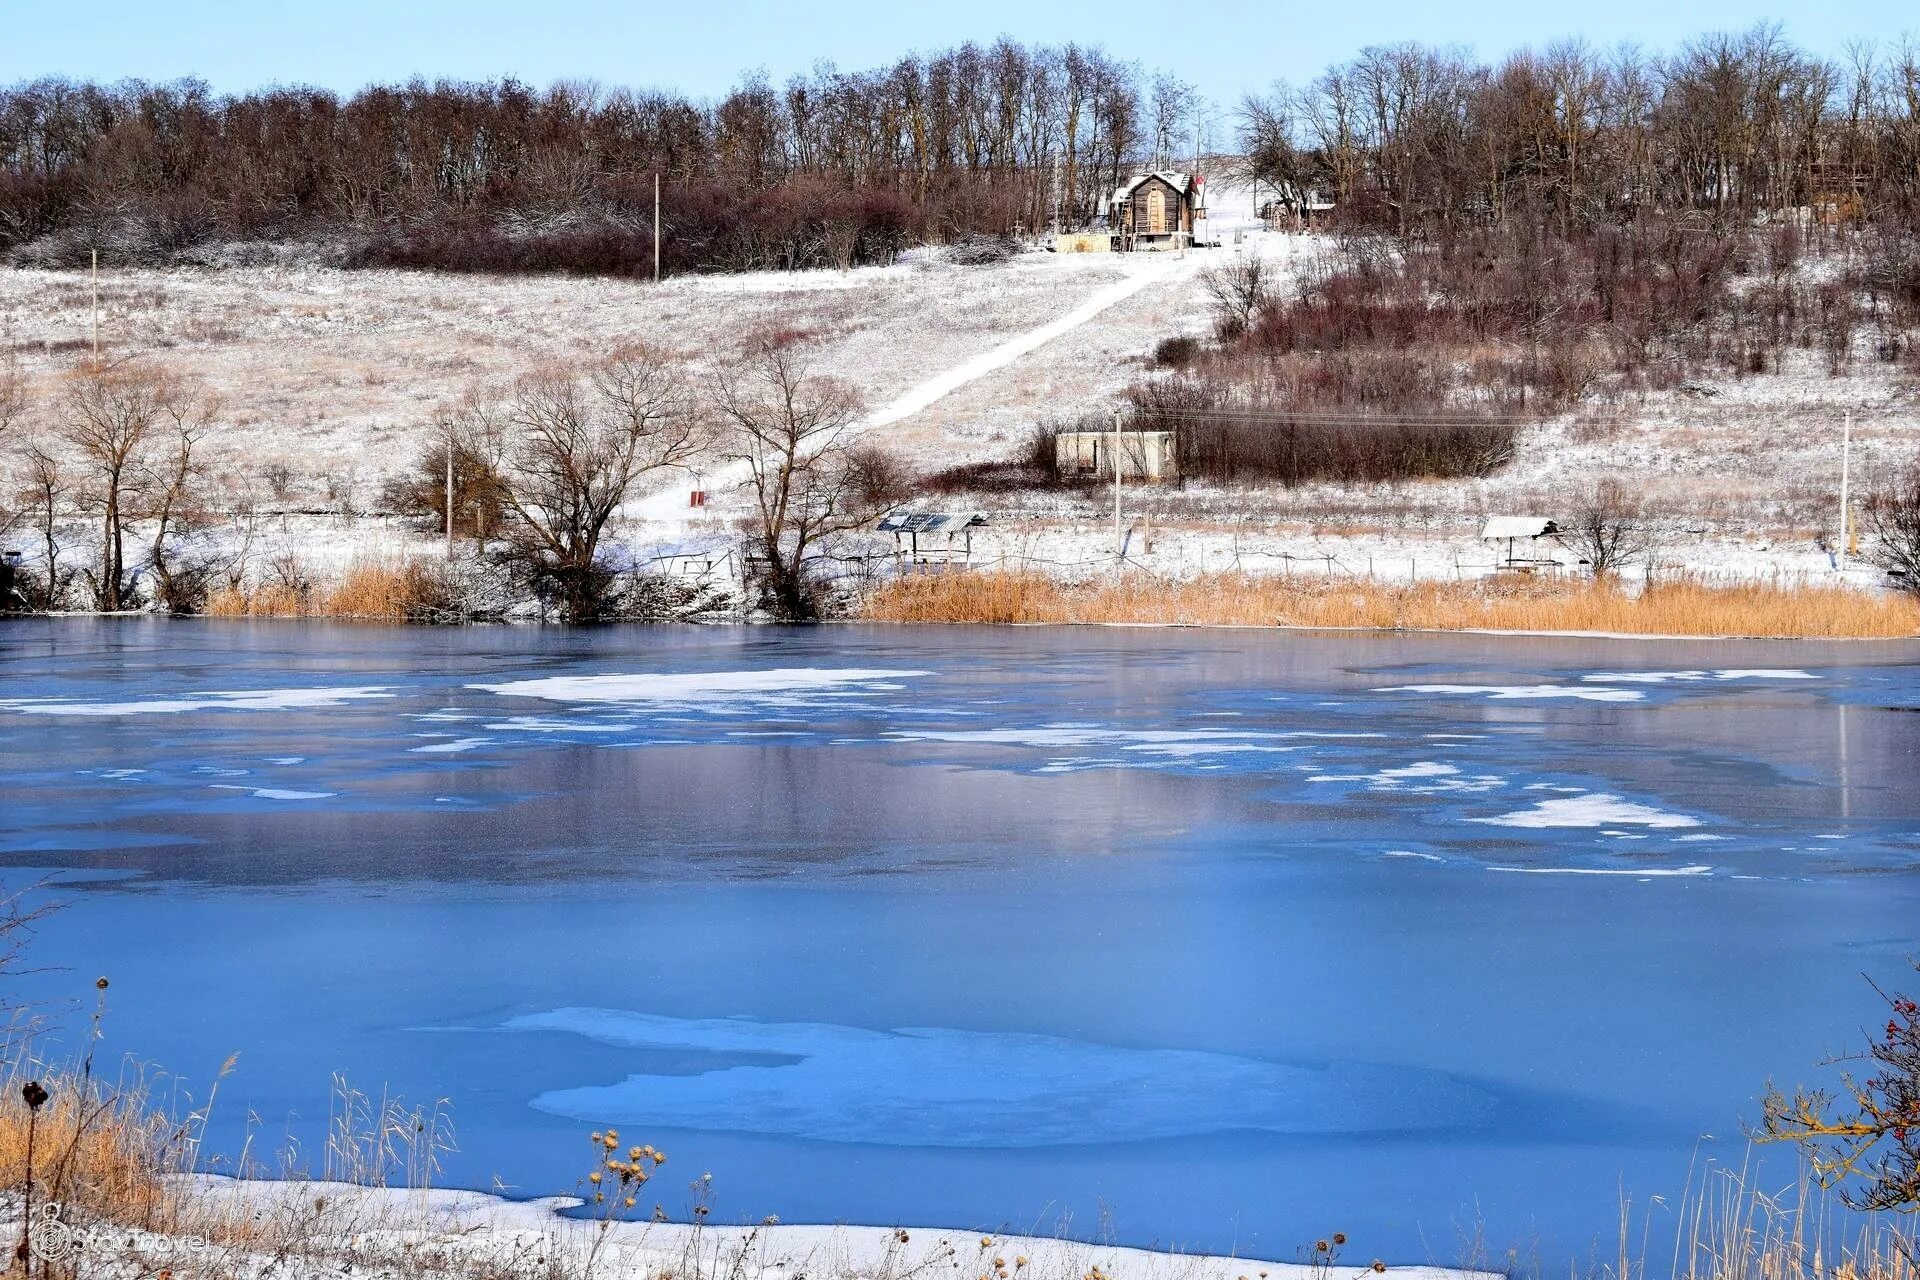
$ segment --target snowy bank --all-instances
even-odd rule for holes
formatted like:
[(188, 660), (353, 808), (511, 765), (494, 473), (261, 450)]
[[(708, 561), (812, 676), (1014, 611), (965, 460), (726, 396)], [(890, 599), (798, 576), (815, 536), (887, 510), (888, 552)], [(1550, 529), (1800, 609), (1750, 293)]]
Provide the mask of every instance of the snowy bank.
[[(601, 1223), (562, 1216), (581, 1202), (567, 1196), (519, 1201), (473, 1191), (380, 1189), (339, 1183), (239, 1180), (203, 1175), (193, 1179), (198, 1198), (214, 1215), (309, 1226), (313, 1267), (276, 1267), (276, 1275), (332, 1275), (345, 1262), (380, 1267), (382, 1259), (431, 1259), (448, 1274), (592, 1274), (611, 1277), (724, 1277), (728, 1280), (793, 1280), (834, 1277), (892, 1280), (1017, 1276), (1021, 1280), (1253, 1280), (1341, 1280), (1375, 1273), (1371, 1259), (1313, 1264), (1147, 1250), (1058, 1239), (943, 1229), (765, 1223), (754, 1226), (704, 1226), (649, 1221)], [(1384, 1273), (1410, 1280), (1482, 1280), (1490, 1274), (1430, 1266), (1394, 1267)]]

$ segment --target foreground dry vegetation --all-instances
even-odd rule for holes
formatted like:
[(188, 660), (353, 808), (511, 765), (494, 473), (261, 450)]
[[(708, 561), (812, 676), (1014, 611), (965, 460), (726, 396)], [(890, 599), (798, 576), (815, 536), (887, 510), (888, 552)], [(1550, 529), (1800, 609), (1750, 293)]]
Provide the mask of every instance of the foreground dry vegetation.
[(1784, 583), (1718, 583), (1691, 579), (1657, 582), (1636, 593), (1607, 582), (1538, 580), (1517, 577), (1468, 582), (1393, 583), (1222, 575), (1175, 581), (1136, 576), (1116, 581), (1067, 583), (1033, 572), (943, 574), (903, 578), (881, 589), (866, 606), (869, 620), (894, 622), (1179, 624), (1390, 629), (1478, 629), (1662, 635), (1834, 638), (1893, 638), (1920, 635), (1920, 601), (1825, 586)]
[[(1415, 1269), (1341, 1258), (1341, 1235), (1303, 1246), (1299, 1265), (1155, 1253), (1055, 1239), (929, 1230), (711, 1224), (697, 1205), (684, 1223), (662, 1221), (629, 1200), (588, 1202), (584, 1218), (561, 1218), (553, 1212), (577, 1201), (512, 1202), (430, 1187), (447, 1134), (441, 1112), (419, 1113), (336, 1086), (323, 1175), (281, 1168), (276, 1182), (247, 1182), (195, 1173), (214, 1094), (197, 1106), (164, 1101), (142, 1076), (98, 1077), (89, 1062), (51, 1065), (20, 1056), (4, 1074), (0, 1120), (0, 1238), (17, 1244), (8, 1275), (54, 1279), (184, 1277), (308, 1280), (348, 1276), (560, 1280), (784, 1280), (800, 1276), (859, 1280), (1233, 1280), (1250, 1271), (1281, 1280), (1372, 1280), (1376, 1274), (1417, 1276), (1419, 1280), (1483, 1280), (1528, 1269), (1513, 1253), (1494, 1259), (1472, 1244), (1466, 1257)], [(1585, 1270), (1593, 1280), (1915, 1280), (1912, 1231), (1900, 1220), (1844, 1219), (1808, 1178), (1784, 1192), (1762, 1189), (1757, 1168), (1705, 1163), (1675, 1200), (1621, 1205), (1619, 1236)], [(47, 1227), (47, 1205), (58, 1204), (58, 1227)], [(664, 1164), (639, 1147), (646, 1168)]]

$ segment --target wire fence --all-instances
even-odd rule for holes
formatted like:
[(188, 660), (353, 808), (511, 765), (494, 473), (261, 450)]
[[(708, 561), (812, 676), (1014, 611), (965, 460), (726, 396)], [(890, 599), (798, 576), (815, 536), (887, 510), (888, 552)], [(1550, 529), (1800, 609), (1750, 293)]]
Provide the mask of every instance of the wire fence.
[[(869, 551), (824, 551), (807, 556), (806, 566), (814, 581), (863, 594), (898, 578), (968, 572), (1046, 575), (1080, 582), (1108, 575), (1136, 576), (1146, 580), (1177, 581), (1199, 577), (1240, 575), (1373, 584), (1401, 584), (1522, 579), (1576, 581), (1591, 578), (1590, 569), (1570, 548), (1554, 547), (1551, 554), (1509, 557), (1454, 548), (1429, 554), (1343, 550), (1298, 551), (1238, 544), (1209, 548), (1182, 543), (1177, 551), (1155, 550), (1138, 525), (1123, 531), (1122, 553), (1045, 554), (1031, 548), (915, 553), (888, 548)], [(1888, 585), (1885, 573), (1865, 563), (1812, 569), (1774, 567), (1707, 568), (1655, 556), (1624, 569), (1620, 575), (1630, 585), (1645, 585), (1668, 579), (1769, 583), (1788, 586), (1843, 585), (1866, 589)], [(692, 584), (749, 595), (766, 562), (743, 545), (706, 552), (673, 552), (635, 559), (635, 569), (663, 573)]]

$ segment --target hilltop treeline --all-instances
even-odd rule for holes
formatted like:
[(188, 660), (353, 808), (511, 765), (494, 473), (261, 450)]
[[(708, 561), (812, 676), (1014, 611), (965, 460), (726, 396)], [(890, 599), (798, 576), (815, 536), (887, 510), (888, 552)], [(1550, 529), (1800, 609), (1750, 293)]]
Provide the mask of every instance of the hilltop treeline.
[[(1027, 46), (1003, 38), (849, 73), (826, 67), (778, 86), (754, 75), (715, 103), (662, 92), (561, 84), (540, 91), (515, 82), (417, 82), (342, 95), (300, 87), (219, 96), (198, 82), (94, 84), (42, 79), (0, 90), (0, 254), (16, 262), (77, 263), (96, 247), (114, 262), (227, 259), (251, 246), (288, 242), (318, 248), (338, 262), (495, 270), (651, 271), (654, 175), (661, 176), (667, 271), (800, 267), (884, 260), (906, 243), (1085, 221), (1118, 179), (1139, 165), (1189, 153), (1201, 108), (1190, 85), (1089, 48)], [(1406, 44), (1368, 49), (1304, 87), (1249, 99), (1239, 110), (1248, 169), (1264, 182), (1331, 195), (1337, 224), (1405, 233), (1526, 221), (1561, 233), (1678, 212), (1723, 224), (1808, 205), (1848, 218), (1914, 224), (1920, 205), (1920, 49), (1859, 47), (1839, 61), (1813, 57), (1765, 26), (1743, 34), (1703, 36), (1665, 57), (1565, 44), (1485, 63), (1459, 52)]]
[(72, 262), (97, 245), (125, 260), (160, 260), (208, 243), (333, 238), (350, 261), (503, 269), (651, 270), (654, 174), (661, 175), (668, 270), (840, 265), (886, 257), (905, 242), (1044, 225), (1058, 202), (1069, 220), (1085, 217), (1136, 157), (1188, 135), (1192, 91), (1091, 49), (1028, 47), (1004, 39), (988, 47), (970, 45), (867, 72), (818, 71), (780, 86), (752, 76), (715, 104), (666, 93), (563, 84), (539, 91), (512, 81), (376, 86), (344, 98), (322, 90), (286, 87), (221, 97), (198, 83), (101, 85), (42, 79), (0, 91), (0, 253)]
[(1656, 213), (1703, 215), (1724, 225), (1795, 208), (1817, 207), (1832, 220), (1894, 219), (1911, 227), (1920, 211), (1920, 44), (1854, 45), (1840, 61), (1814, 57), (1765, 24), (1745, 33), (1704, 35), (1663, 58), (1627, 48), (1604, 54), (1576, 41), (1520, 52), (1488, 65), (1453, 51), (1411, 45), (1371, 48), (1301, 88), (1283, 88), (1245, 103), (1245, 145), (1253, 173), (1270, 182), (1319, 191), (1335, 200), (1342, 222), (1403, 232), (1528, 220), (1564, 234)]

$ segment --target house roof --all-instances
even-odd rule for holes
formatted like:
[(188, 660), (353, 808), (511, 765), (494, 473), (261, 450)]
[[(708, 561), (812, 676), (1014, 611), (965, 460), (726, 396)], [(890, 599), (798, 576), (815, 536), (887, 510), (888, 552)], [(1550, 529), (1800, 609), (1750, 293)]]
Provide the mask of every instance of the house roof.
[(1480, 535), (1483, 540), (1517, 538), (1535, 538), (1554, 534), (1559, 531), (1556, 522), (1548, 518), (1525, 516), (1495, 516), (1488, 519)]
[(1118, 203), (1126, 200), (1135, 189), (1152, 178), (1158, 178), (1166, 182), (1182, 194), (1186, 193), (1191, 182), (1191, 175), (1169, 170), (1147, 172), (1136, 175), (1117, 188), (1114, 194), (1114, 202)]

